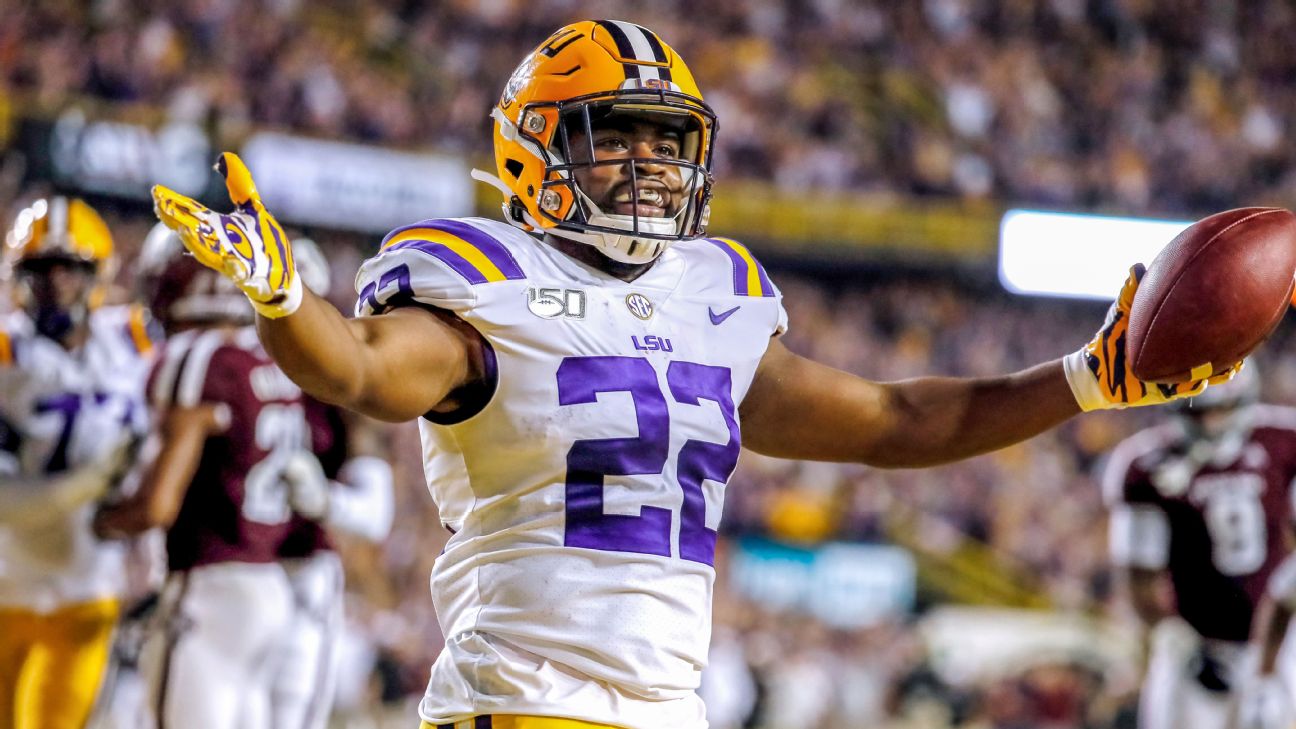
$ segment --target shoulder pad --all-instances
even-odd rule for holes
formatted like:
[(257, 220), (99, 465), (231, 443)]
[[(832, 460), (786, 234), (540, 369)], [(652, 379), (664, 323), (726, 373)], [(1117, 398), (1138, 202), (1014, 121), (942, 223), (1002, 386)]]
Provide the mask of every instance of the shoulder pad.
[(159, 327), (145, 308), (138, 304), (123, 304), (104, 306), (94, 309), (90, 320), (92, 336), (107, 343), (117, 352), (123, 347), (132, 354), (147, 356), (151, 354), (162, 337)]
[(0, 314), (0, 368), (17, 365), (22, 357), (21, 351), (24, 347), (25, 341), (33, 336), (30, 320), (18, 312), (12, 312), (8, 314)]
[(1258, 429), (1269, 429), (1285, 431), (1296, 431), (1296, 408), (1265, 404), (1251, 406), (1249, 411), (1252, 418), (1253, 428)]
[(714, 237), (697, 239), (678, 244), (673, 249), (694, 260), (690, 275), (698, 291), (709, 295), (730, 296), (771, 300), (773, 317), (771, 333), (774, 337), (785, 333), (788, 327), (788, 317), (782, 303), (782, 293), (772, 281), (764, 268), (746, 246), (734, 239)]
[(151, 374), (148, 385), (148, 397), (151, 404), (160, 410), (174, 405), (182, 407), (193, 407), (202, 402), (204, 389), (209, 378), (208, 371), (214, 355), (226, 342), (225, 334), (217, 330), (191, 330), (177, 335), (168, 341)]
[(1174, 427), (1160, 426), (1139, 432), (1118, 444), (1109, 456), (1102, 478), (1103, 501), (1110, 507), (1133, 501), (1144, 501), (1146, 496), (1156, 493), (1156, 488), (1139, 488), (1147, 479), (1146, 468), (1140, 463), (1144, 458), (1170, 446), (1177, 437), (1177, 431)]
[(462, 219), (432, 219), (395, 230), (384, 239), (380, 253), (362, 264), (356, 280), (359, 297), (355, 313), (362, 315), (379, 313), (403, 303), (417, 302), (454, 310), (472, 303), (477, 297), (476, 287), (505, 281), (526, 279), (525, 274), (504, 242), (481, 226)]

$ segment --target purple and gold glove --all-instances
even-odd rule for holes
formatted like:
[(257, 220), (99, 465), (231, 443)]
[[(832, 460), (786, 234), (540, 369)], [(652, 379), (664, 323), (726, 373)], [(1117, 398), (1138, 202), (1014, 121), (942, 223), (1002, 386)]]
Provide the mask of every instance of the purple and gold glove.
[(152, 187), (155, 212), (162, 222), (177, 233), (187, 249), (200, 263), (227, 276), (246, 294), (259, 314), (268, 318), (279, 318), (295, 312), (302, 300), (302, 284), (296, 272), (288, 237), (275, 219), (262, 204), (249, 170), (236, 154), (225, 152), (217, 161), (216, 168), (222, 175), (235, 210), (228, 214), (217, 213), (187, 197), (160, 185)]

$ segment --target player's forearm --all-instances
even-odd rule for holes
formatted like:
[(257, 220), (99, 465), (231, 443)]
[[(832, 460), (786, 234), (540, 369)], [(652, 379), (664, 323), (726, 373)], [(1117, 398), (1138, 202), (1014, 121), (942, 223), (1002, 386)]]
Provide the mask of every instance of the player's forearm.
[(1256, 613), (1253, 643), (1259, 645), (1259, 674), (1264, 675), (1271, 675), (1276, 672), (1279, 655), (1293, 614), (1287, 607), (1270, 597), (1266, 597), (1261, 603)]
[(198, 470), (207, 436), (224, 428), (223, 419), (215, 405), (201, 405), (196, 407), (174, 408), (160, 416), (161, 449), (135, 493), (123, 500), (102, 507), (95, 515), (93, 526), (95, 533), (104, 538), (123, 538), (133, 536), (157, 527), (168, 528), (175, 522), (189, 487)]
[(775, 457), (864, 463), (881, 467), (923, 467), (965, 458), (1022, 441), (1080, 412), (1065, 376), (1060, 360), (1017, 373), (993, 378), (955, 378), (927, 377), (894, 383), (877, 383), (792, 354), (777, 341), (771, 344), (741, 407), (744, 445), (755, 451)]
[(1137, 567), (1120, 568), (1118, 579), (1128, 592), (1131, 606), (1144, 627), (1150, 629), (1156, 626), (1159, 622), (1176, 613), (1168, 597), (1168, 579), (1164, 571)]
[(60, 517), (101, 496), (108, 487), (108, 477), (102, 470), (93, 468), (82, 468), (55, 476), (27, 479), (8, 477), (0, 481), (0, 522), (38, 524)]
[(402, 307), (378, 316), (345, 318), (326, 302), (308, 292), (298, 312), (278, 319), (258, 318), (258, 330), (263, 343), (280, 368), (310, 396), (379, 420), (398, 423), (415, 418), (440, 406), (450, 393), (481, 371), (481, 345), (469, 345), (476, 332), (446, 312), (436, 312), (417, 307)]
[(349, 407), (362, 393), (364, 382), (364, 349), (348, 319), (326, 301), (307, 290), (299, 309), (291, 315), (275, 319), (257, 316), (258, 334), (267, 352), (284, 372), (308, 394), (320, 400)]
[(880, 447), (874, 448), (877, 465), (900, 467), (928, 466), (962, 459), (999, 449), (1030, 438), (1061, 423), (1080, 412), (1058, 360), (1006, 376), (968, 379), (952, 378), (923, 378), (897, 383), (890, 388), (892, 403), (897, 413), (895, 429)]

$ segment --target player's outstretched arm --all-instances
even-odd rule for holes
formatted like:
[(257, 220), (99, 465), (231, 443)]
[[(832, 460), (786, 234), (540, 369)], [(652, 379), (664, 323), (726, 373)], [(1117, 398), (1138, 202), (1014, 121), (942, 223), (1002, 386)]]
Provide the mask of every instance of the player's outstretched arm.
[(347, 318), (322, 299), (306, 291), (300, 308), (291, 315), (274, 319), (258, 316), (257, 329), (264, 347), (281, 369), (309, 395), (383, 421), (400, 422), (410, 420), (437, 408), (455, 388), (469, 381), (480, 365), (481, 355), (475, 333), (453, 323), (450, 316), (415, 308), (400, 308), (379, 316)]
[(63, 518), (75, 509), (100, 497), (107, 492), (111, 482), (110, 474), (97, 467), (85, 467), (56, 475), (33, 478), (10, 477), (0, 478), (0, 523), (23, 524), (30, 526), (43, 524)]
[(744, 445), (758, 452), (779, 457), (818, 460), (859, 462), (882, 467), (923, 467), (957, 460), (1000, 448), (1031, 437), (1080, 412), (1059, 360), (1004, 377), (969, 379), (930, 377), (891, 383), (870, 381), (800, 357), (774, 340), (762, 362), (741, 409)]
[(761, 453), (788, 458), (859, 462), (885, 467), (922, 467), (963, 459), (1023, 441), (1083, 411), (1155, 404), (1200, 393), (1210, 383), (1229, 379), (1241, 364), (1212, 379), (1167, 386), (1142, 383), (1129, 371), (1124, 354), (1129, 309), (1142, 274), (1142, 266), (1136, 266), (1109, 312), (1105, 324), (1088, 345), (1069, 357), (1005, 376), (981, 378), (926, 377), (891, 383), (877, 383), (799, 357), (774, 340), (762, 361), (742, 407), (744, 445)]
[(469, 381), (481, 355), (479, 340), (450, 317), (422, 309), (401, 309), (383, 316), (349, 319), (304, 287), (297, 274), (288, 237), (262, 203), (248, 170), (235, 154), (224, 153), (217, 164), (236, 210), (222, 215), (160, 185), (153, 190), (157, 216), (178, 234), (188, 250), (203, 264), (226, 275), (242, 289), (258, 313), (258, 331), (268, 352), (291, 379), (314, 397), (386, 421), (405, 421), (438, 408), (455, 388)]

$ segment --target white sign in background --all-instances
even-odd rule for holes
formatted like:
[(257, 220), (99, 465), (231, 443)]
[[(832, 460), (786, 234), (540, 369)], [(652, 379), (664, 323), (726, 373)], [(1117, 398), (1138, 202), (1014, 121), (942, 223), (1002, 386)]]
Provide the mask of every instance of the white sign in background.
[(312, 139), (277, 133), (257, 133), (245, 144), (240, 155), (251, 170), (266, 206), (282, 221), (366, 232), (380, 233), (428, 218), (472, 215), (475, 206), (468, 166), (458, 158), (385, 149), (370, 146)]
[(1014, 293), (1045, 296), (1110, 300), (1118, 294), (1131, 266), (1137, 263), (1149, 265), (1162, 248), (1193, 222), (1109, 217), (1010, 209), (1001, 220), (999, 245), (999, 278), (1005, 288)]
[(184, 122), (171, 122), (156, 128), (130, 123), (87, 119), (84, 113), (74, 108), (63, 113), (53, 125), (50, 150), (55, 174), (61, 183), (90, 191), (148, 200), (152, 184), (160, 183), (187, 195), (198, 196), (206, 189), (211, 173), (212, 155), (207, 137), (199, 126)]
[(737, 590), (749, 598), (775, 610), (794, 610), (811, 615), (834, 627), (855, 628), (906, 615), (912, 610), (916, 587), (916, 564), (907, 550), (893, 546), (834, 542), (814, 547), (801, 548), (759, 538), (744, 538), (730, 557), (730, 576)]

